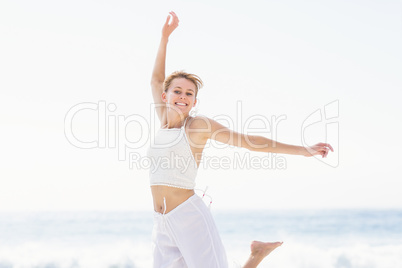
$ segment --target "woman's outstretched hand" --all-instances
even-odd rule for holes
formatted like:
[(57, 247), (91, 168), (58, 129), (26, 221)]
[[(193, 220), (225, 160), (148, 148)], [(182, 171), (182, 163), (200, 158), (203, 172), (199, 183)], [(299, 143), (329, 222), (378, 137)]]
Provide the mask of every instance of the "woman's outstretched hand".
[(309, 147), (305, 147), (306, 151), (306, 154), (303, 156), (310, 157), (316, 155), (321, 155), (323, 159), (324, 158), (328, 156), (329, 150), (334, 151), (331, 145), (326, 143), (319, 143), (317, 144)]
[[(168, 38), (173, 31), (177, 28), (179, 24), (179, 20), (176, 14), (172, 11), (170, 11), (162, 30), (162, 38), (164, 38), (168, 39)], [(170, 17), (173, 17), (170, 23), (169, 25)]]

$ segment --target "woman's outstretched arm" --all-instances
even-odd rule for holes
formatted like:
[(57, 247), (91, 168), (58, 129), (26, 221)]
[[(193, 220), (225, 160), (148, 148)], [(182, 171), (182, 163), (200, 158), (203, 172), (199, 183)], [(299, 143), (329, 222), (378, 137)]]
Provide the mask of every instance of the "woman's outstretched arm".
[(248, 135), (234, 131), (226, 127), (214, 120), (206, 117), (197, 117), (204, 123), (198, 123), (199, 129), (204, 135), (205, 140), (211, 139), (234, 146), (245, 148), (251, 151), (262, 152), (269, 152), (273, 153), (297, 155), (307, 156), (320, 155), (324, 158), (328, 155), (329, 151), (334, 151), (331, 145), (327, 143), (318, 143), (314, 146), (306, 147), (286, 144), (272, 140), (262, 136), (254, 135)]
[[(151, 85), (154, 102), (156, 106), (156, 110), (159, 117), (161, 121), (165, 107), (164, 103), (162, 100), (161, 95), (163, 91), (163, 83), (165, 79), (165, 65), (167, 45), (169, 37), (174, 30), (178, 27), (179, 20), (176, 14), (172, 11), (170, 12), (162, 29), (161, 39), (156, 58), (152, 74), (151, 81)], [(170, 23), (169, 25), (170, 18), (172, 18)]]

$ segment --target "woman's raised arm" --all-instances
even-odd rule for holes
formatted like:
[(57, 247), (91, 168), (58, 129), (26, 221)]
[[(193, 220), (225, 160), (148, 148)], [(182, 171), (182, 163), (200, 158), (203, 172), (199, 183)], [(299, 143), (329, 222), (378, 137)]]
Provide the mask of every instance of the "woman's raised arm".
[[(172, 11), (170, 12), (162, 29), (161, 39), (156, 58), (152, 74), (151, 83), (152, 93), (157, 113), (160, 120), (162, 121), (162, 117), (164, 112), (165, 106), (163, 101), (161, 95), (163, 91), (163, 83), (165, 79), (165, 65), (167, 45), (169, 37), (174, 30), (178, 27), (179, 20), (176, 14)], [(172, 19), (169, 25), (170, 18)]]

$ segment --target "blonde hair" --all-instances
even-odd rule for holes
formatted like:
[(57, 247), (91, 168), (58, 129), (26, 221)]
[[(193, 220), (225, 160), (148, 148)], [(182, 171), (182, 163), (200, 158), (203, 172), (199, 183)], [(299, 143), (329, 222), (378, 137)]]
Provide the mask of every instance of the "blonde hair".
[(184, 78), (190, 81), (194, 84), (196, 88), (195, 97), (197, 97), (198, 91), (203, 85), (203, 83), (200, 77), (194, 74), (187, 73), (183, 71), (175, 71), (166, 78), (163, 85), (164, 91), (166, 93), (171, 84), (174, 79), (179, 78)]

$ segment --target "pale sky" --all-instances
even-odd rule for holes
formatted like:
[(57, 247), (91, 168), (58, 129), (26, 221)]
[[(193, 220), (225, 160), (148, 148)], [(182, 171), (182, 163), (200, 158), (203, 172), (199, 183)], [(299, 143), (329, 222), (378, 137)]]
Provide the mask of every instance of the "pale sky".
[[(211, 143), (204, 151), (204, 158), (233, 159), (232, 166), (225, 169), (207, 165), (198, 171), (197, 188), (209, 187), (208, 194), (212, 196), (214, 209), (234, 209), (402, 208), (400, 158), (402, 129), (399, 117), (402, 113), (400, 102), (402, 86), (402, 1), (211, 1), (43, 1), (6, 1), (0, 3), (0, 95), (1, 129), (0, 210), (153, 210), (147, 169), (130, 168), (128, 154), (144, 157), (149, 143), (150, 125), (158, 126), (158, 122), (152, 121), (152, 98), (149, 82), (163, 24), (169, 11), (174, 9), (180, 20), (180, 26), (172, 35), (169, 42), (166, 71), (183, 70), (200, 75), (206, 85), (199, 93), (199, 113), (215, 119), (237, 131), (268, 127), (264, 136), (286, 143), (298, 145), (329, 141), (337, 151), (323, 161), (299, 156), (278, 155), (276, 160), (285, 161), (284, 169), (250, 167), (241, 169), (233, 166), (236, 155), (268, 159), (268, 155), (239, 148), (216, 148), (223, 145)], [(65, 120), (74, 107), (96, 107), (76, 113), (71, 119), (73, 133), (77, 139), (89, 142), (98, 139), (98, 148), (77, 148), (65, 134)], [(98, 134), (98, 116), (101, 125), (108, 135)], [(145, 141), (139, 148), (123, 148), (131, 140), (130, 147)], [(119, 134), (113, 126), (114, 121), (120, 128)], [(248, 118), (254, 118), (253, 124), (247, 125)], [(113, 145), (113, 136), (120, 149)]]

